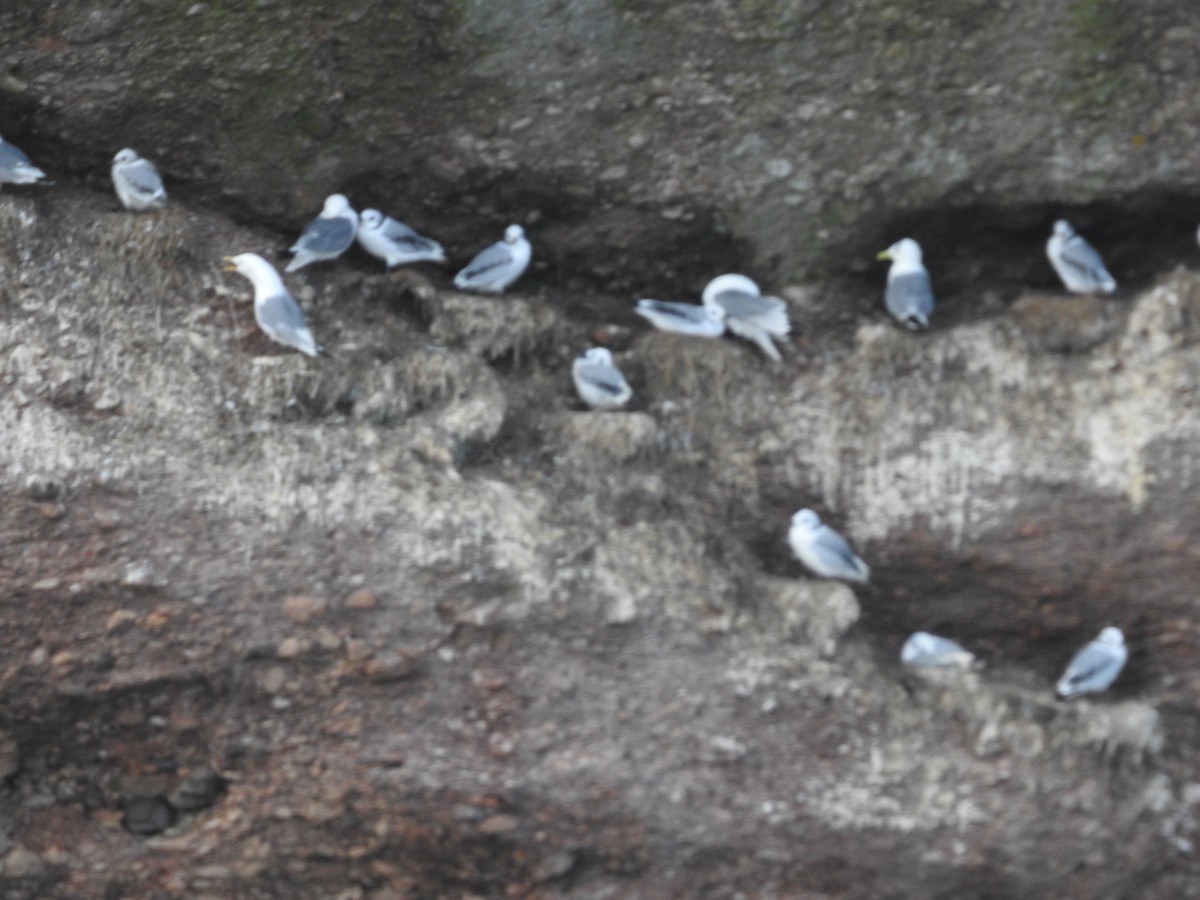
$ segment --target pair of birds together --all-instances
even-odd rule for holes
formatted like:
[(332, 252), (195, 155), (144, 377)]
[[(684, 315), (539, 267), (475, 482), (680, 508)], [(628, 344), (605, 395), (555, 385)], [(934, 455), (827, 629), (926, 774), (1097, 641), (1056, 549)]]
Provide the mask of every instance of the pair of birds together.
[[(818, 576), (866, 584), (870, 569), (853, 551), (843, 536), (822, 522), (812, 509), (801, 509), (792, 518), (787, 540), (795, 556), (811, 571)], [(1098, 637), (1074, 655), (1056, 686), (1057, 694), (1063, 699), (1085, 693), (1104, 691), (1114, 682), (1127, 661), (1127, 650), (1121, 629), (1109, 626), (1103, 629)], [(900, 652), (903, 664), (915, 666), (970, 666), (975, 656), (954, 641), (925, 632), (917, 632), (909, 637)]]
[[(884, 304), (893, 317), (910, 329), (927, 328), (934, 306), (934, 297), (929, 274), (923, 263), (921, 246), (914, 240), (905, 238), (880, 253), (877, 258), (893, 261), (888, 273)], [(1117, 286), (1098, 252), (1065, 220), (1058, 220), (1046, 245), (1046, 254), (1052, 266), (1068, 290), (1074, 293), (1113, 293)]]

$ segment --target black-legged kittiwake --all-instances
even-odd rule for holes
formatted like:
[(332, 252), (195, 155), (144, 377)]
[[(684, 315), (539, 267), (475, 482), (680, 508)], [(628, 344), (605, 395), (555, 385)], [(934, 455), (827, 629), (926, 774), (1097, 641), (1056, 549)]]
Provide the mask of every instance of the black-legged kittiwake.
[(838, 532), (823, 524), (813, 510), (804, 508), (793, 515), (788, 535), (788, 542), (795, 556), (811, 571), (819, 576), (863, 583), (867, 583), (869, 576), (869, 567), (851, 549), (847, 542)]
[(1118, 285), (1107, 270), (1099, 253), (1065, 220), (1055, 221), (1052, 235), (1046, 244), (1046, 253), (1053, 267), (1068, 290), (1074, 293), (1092, 293), (1098, 291), (1112, 294)]
[(721, 336), (725, 330), (725, 314), (722, 306), (711, 307), (695, 304), (649, 299), (642, 299), (637, 302), (635, 312), (649, 321), (659, 330), (686, 335), (715, 338)]
[(572, 374), (578, 394), (588, 406), (597, 409), (615, 409), (624, 405), (632, 398), (632, 390), (622, 374), (614, 364), (611, 352), (605, 348), (593, 348), (574, 360)]
[(705, 287), (702, 297), (704, 306), (721, 310), (727, 329), (734, 334), (756, 343), (769, 358), (778, 363), (782, 358), (772, 339), (784, 340), (790, 331), (786, 304), (779, 298), (762, 296), (757, 284), (746, 276), (735, 274), (725, 274), (714, 279)]
[(974, 655), (954, 641), (924, 631), (913, 633), (905, 642), (901, 651), (901, 660), (904, 665), (919, 667), (951, 667), (970, 668), (974, 660)]
[(0, 138), (0, 188), (4, 183), (21, 184), (28, 184), (33, 183), (45, 177), (45, 173), (33, 165), (26, 154), (18, 148)]
[(437, 242), (422, 236), (405, 224), (374, 209), (367, 209), (360, 214), (357, 235), (358, 242), (365, 250), (385, 262), (387, 268), (420, 261), (445, 263), (446, 259), (442, 246)]
[(288, 292), (275, 268), (261, 256), (251, 253), (244, 253), (233, 257), (225, 257), (227, 271), (235, 271), (250, 280), (254, 288), (255, 318), (262, 331), (274, 341), (296, 349), (310, 356), (316, 356), (326, 351), (316, 343), (299, 306)]
[(502, 293), (521, 276), (528, 266), (531, 258), (531, 246), (521, 226), (513, 224), (507, 227), (503, 240), (492, 245), (479, 252), (466, 267), (455, 276), (454, 283), (458, 289), (485, 293)]
[(1084, 693), (1104, 691), (1112, 684), (1126, 663), (1127, 651), (1122, 630), (1110, 626), (1103, 629), (1098, 637), (1075, 654), (1056, 687), (1058, 696), (1064, 699)]
[(916, 240), (904, 238), (878, 254), (878, 259), (891, 260), (887, 278), (885, 301), (889, 313), (905, 326), (914, 330), (927, 328), (935, 304), (929, 274), (922, 261), (922, 251)]
[(343, 194), (333, 194), (326, 198), (322, 212), (305, 229), (290, 250), (295, 256), (286, 268), (286, 272), (293, 272), (313, 262), (338, 258), (354, 241), (358, 227), (358, 215)]
[(114, 188), (122, 204), (126, 209), (136, 211), (160, 208), (166, 204), (167, 196), (162, 180), (156, 168), (150, 161), (140, 157), (133, 149), (127, 148), (120, 151), (112, 160), (111, 173)]

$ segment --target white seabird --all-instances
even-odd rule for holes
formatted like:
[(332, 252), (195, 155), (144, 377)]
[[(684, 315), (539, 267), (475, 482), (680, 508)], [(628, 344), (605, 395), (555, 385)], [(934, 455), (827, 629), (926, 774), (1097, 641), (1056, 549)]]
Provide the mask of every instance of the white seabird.
[(904, 238), (878, 254), (878, 258), (893, 261), (888, 271), (885, 301), (888, 310), (900, 323), (913, 330), (927, 328), (935, 304), (929, 274), (922, 261), (922, 251), (916, 240)]
[(304, 230), (290, 251), (296, 255), (286, 268), (286, 272), (293, 272), (313, 262), (338, 258), (354, 241), (358, 227), (358, 215), (343, 194), (333, 194), (326, 198), (322, 212)]
[(422, 236), (405, 224), (374, 209), (367, 209), (360, 214), (357, 235), (358, 242), (365, 250), (383, 261), (388, 269), (396, 266), (420, 261), (445, 262), (446, 258), (442, 246), (437, 242)]
[(687, 335), (713, 338), (721, 336), (725, 330), (725, 315), (723, 307), (718, 306), (712, 307), (694, 304), (650, 299), (642, 299), (637, 302), (636, 313), (649, 321), (657, 328), (663, 331)]
[(788, 535), (788, 542), (795, 556), (811, 571), (820, 577), (840, 579), (866, 584), (869, 578), (869, 567), (851, 549), (847, 542), (838, 532), (823, 524), (813, 510), (804, 508), (793, 515)]
[(464, 269), (455, 276), (454, 283), (458, 289), (486, 293), (501, 294), (524, 273), (531, 260), (531, 246), (521, 226), (513, 224), (507, 227), (503, 240), (492, 245), (479, 252)]
[(632, 390), (622, 374), (615, 365), (610, 351), (605, 348), (593, 348), (574, 360), (572, 371), (574, 382), (579, 395), (587, 405), (595, 409), (614, 409), (625, 405), (632, 398)]
[(779, 362), (782, 358), (771, 338), (783, 340), (790, 331), (786, 304), (779, 298), (762, 296), (757, 284), (746, 276), (735, 274), (726, 274), (713, 279), (705, 288), (701, 299), (705, 307), (721, 310), (727, 329), (734, 334), (756, 343), (771, 360)]
[(951, 667), (970, 668), (974, 660), (974, 655), (954, 641), (926, 632), (914, 632), (905, 642), (901, 651), (901, 660), (904, 665), (919, 667)]
[(316, 356), (326, 351), (316, 343), (299, 306), (288, 292), (275, 268), (261, 256), (249, 252), (232, 257), (225, 257), (227, 271), (235, 271), (250, 280), (254, 288), (255, 318), (262, 331), (274, 341), (296, 349), (310, 356)]
[(1122, 630), (1110, 626), (1103, 629), (1098, 637), (1075, 654), (1056, 687), (1058, 696), (1064, 699), (1084, 693), (1104, 691), (1112, 684), (1126, 663), (1127, 651)]
[(34, 183), (45, 177), (45, 173), (33, 165), (26, 154), (18, 148), (0, 138), (0, 188), (4, 183), (21, 184), (27, 184)]
[(167, 202), (167, 195), (161, 178), (156, 168), (150, 161), (140, 157), (133, 149), (125, 148), (114, 157), (111, 167), (111, 175), (115, 191), (123, 206), (129, 210), (137, 211), (161, 208)]
[(1045, 246), (1048, 259), (1068, 290), (1074, 293), (1092, 293), (1096, 291), (1113, 293), (1118, 285), (1107, 270), (1099, 253), (1064, 220), (1055, 221), (1052, 235)]

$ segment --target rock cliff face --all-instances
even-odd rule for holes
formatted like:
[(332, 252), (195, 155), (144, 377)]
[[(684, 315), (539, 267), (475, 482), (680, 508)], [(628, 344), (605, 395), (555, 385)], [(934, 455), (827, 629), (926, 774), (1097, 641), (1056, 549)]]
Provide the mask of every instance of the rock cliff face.
[[(1200, 897), (1196, 700), (1200, 286), (1195, 248), (1197, 31), (1186, 4), (1079, 1), (1022, 9), (979, 3), (582, 2), (361, 4), (50, 3), (0, 11), (0, 133), (26, 149), (57, 183), (0, 194), (0, 467), (3, 602), (0, 606), (0, 879), (10, 897), (833, 896), (837, 897)], [(435, 266), (386, 273), (359, 252), (288, 279), (332, 361), (280, 351), (255, 330), (246, 282), (218, 270), (224, 254), (280, 251), (333, 189), (412, 221), (464, 260), (512, 220), (528, 226), (536, 267), (503, 299), (459, 295)], [(652, 334), (629, 312), (637, 295), (692, 298), (711, 275), (740, 268), (786, 298), (797, 333), (777, 366), (746, 343)], [(872, 253), (906, 233), (923, 241), (940, 301), (930, 333), (912, 335), (887, 322)], [(811, 505), (850, 537), (874, 571), (864, 590), (808, 579), (783, 542), (789, 516)], [(1063, 296), (1040, 249), (1055, 215), (1068, 214), (1107, 255), (1124, 291), (1115, 299)], [(1060, 704), (1051, 687), (1073, 650), (1111, 623), (1125, 629), (1131, 661), (1109, 696)], [(636, 392), (629, 412), (584, 413), (570, 391), (570, 358), (597, 340), (611, 347)], [(160, 214), (122, 213), (107, 186), (108, 159), (126, 144), (159, 161), (173, 199)], [(985, 661), (981, 671), (922, 676), (898, 667), (899, 644), (917, 628), (953, 636)]]

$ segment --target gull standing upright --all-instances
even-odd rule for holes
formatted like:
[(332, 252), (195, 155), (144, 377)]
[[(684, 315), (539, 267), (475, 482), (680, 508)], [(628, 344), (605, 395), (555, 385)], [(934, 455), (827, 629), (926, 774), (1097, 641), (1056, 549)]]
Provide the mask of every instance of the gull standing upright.
[(293, 272), (313, 262), (338, 258), (354, 241), (358, 227), (358, 215), (343, 194), (333, 194), (326, 198), (322, 212), (305, 229), (290, 250), (295, 256), (286, 268), (286, 272)]
[(421, 261), (444, 263), (446, 259), (442, 246), (437, 242), (422, 236), (405, 224), (374, 209), (367, 209), (360, 214), (357, 235), (358, 242), (365, 250), (383, 261), (388, 269), (399, 265)]
[(1048, 259), (1068, 290), (1074, 293), (1092, 293), (1098, 291), (1112, 294), (1118, 285), (1107, 270), (1099, 253), (1065, 220), (1057, 220), (1053, 227), (1053, 233), (1045, 246)]
[(491, 245), (478, 253), (465, 268), (455, 276), (454, 283), (458, 289), (486, 293), (501, 294), (521, 276), (530, 263), (532, 250), (522, 227), (515, 224), (507, 227), (503, 240)]
[(225, 257), (226, 271), (235, 271), (250, 280), (254, 288), (255, 318), (262, 331), (274, 341), (296, 349), (310, 356), (318, 356), (326, 351), (316, 343), (299, 306), (288, 292), (275, 268), (261, 256), (249, 252), (232, 257)]
[(120, 151), (112, 160), (111, 175), (115, 191), (125, 209), (136, 211), (163, 208), (168, 198), (161, 178), (155, 166), (149, 161), (141, 157), (133, 149), (127, 148)]
[(721, 336), (725, 330), (725, 315), (723, 307), (709, 307), (695, 304), (649, 299), (642, 299), (637, 302), (635, 312), (649, 321), (659, 330), (679, 334), (713, 338)]
[(1058, 696), (1064, 699), (1084, 693), (1104, 691), (1112, 684), (1126, 663), (1127, 651), (1122, 630), (1110, 626), (1103, 629), (1098, 637), (1075, 654), (1056, 687)]
[(4, 183), (21, 184), (27, 184), (34, 183), (45, 177), (45, 173), (33, 165), (26, 154), (18, 148), (0, 138), (0, 188)]
[(866, 584), (869, 578), (869, 567), (852, 550), (846, 541), (838, 532), (823, 524), (813, 510), (805, 508), (800, 510), (793, 515), (788, 535), (788, 542), (795, 556), (811, 571), (820, 577), (846, 580)]
[(622, 374), (615, 365), (610, 351), (605, 348), (593, 348), (574, 360), (572, 373), (577, 392), (587, 405), (595, 409), (614, 409), (625, 405), (632, 398), (632, 390)]
[(790, 331), (786, 304), (779, 298), (762, 296), (757, 284), (746, 276), (738, 274), (726, 274), (713, 279), (705, 288), (702, 296), (703, 306), (719, 311), (724, 319), (726, 328), (734, 334), (754, 342), (772, 361), (779, 362), (782, 358), (771, 338), (783, 341)]
[(927, 328), (935, 304), (929, 274), (922, 261), (922, 251), (916, 240), (904, 238), (878, 254), (878, 258), (893, 261), (888, 271), (885, 303), (890, 314), (909, 329), (916, 330)]

